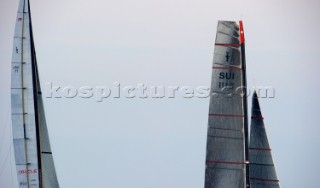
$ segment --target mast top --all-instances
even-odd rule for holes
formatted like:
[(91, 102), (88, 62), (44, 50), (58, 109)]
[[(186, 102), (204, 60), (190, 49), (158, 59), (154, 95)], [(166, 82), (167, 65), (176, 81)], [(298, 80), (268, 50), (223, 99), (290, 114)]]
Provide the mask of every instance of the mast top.
[(240, 29), (240, 44), (244, 44), (245, 40), (244, 35), (243, 24), (242, 20), (239, 21)]

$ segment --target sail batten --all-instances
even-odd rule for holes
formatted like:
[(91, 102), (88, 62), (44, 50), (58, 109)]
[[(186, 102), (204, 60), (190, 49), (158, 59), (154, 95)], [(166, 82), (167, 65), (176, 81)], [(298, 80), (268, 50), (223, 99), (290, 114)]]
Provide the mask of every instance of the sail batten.
[[(32, 30), (29, 1), (27, 0), (20, 0), (17, 16), (13, 44), (13, 51), (11, 67), (11, 105), (13, 142), (18, 180), (18, 184), (20, 188), (27, 188), (34, 187), (45, 188), (52, 187), (42, 184), (45, 180), (43, 177), (46, 170), (42, 165), (44, 164), (42, 154), (42, 143), (45, 142), (41, 137), (48, 134), (45, 122), (42, 99), (39, 95), (40, 90), (35, 53)], [(49, 170), (54, 172), (54, 182), (58, 182), (55, 173), (54, 166), (49, 162), (51, 166)], [(59, 188), (58, 183), (57, 183), (53, 187)], [(48, 139), (47, 135), (44, 139)]]

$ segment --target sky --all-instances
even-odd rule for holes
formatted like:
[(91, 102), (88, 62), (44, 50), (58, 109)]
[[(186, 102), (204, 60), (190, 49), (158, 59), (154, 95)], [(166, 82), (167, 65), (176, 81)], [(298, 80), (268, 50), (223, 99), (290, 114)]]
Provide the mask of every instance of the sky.
[[(272, 0), (266, 1), (236, 0), (138, 0), (134, 1), (124, 0), (54, 0), (31, 0), (33, 30), (41, 83), (44, 92), (49, 83), (55, 86), (79, 88), (86, 85), (95, 88), (102, 86), (112, 87), (115, 81), (123, 86), (135, 86), (142, 83), (149, 86), (188, 86), (193, 87), (210, 86), (215, 35), (218, 20), (243, 20), (246, 40), (247, 75), (249, 88), (256, 86), (270, 86), (275, 88), (275, 98), (261, 98), (260, 102), (278, 176), (282, 187), (297, 188), (317, 188), (320, 151), (319, 134), (320, 130), (318, 117), (320, 109), (319, 91), (320, 25), (320, 2), (316, 0)], [(89, 187), (134, 188), (169, 188), (178, 187), (191, 188), (204, 187), (205, 153), (209, 98), (189, 98), (178, 97), (174, 98), (144, 98), (108, 97), (97, 103), (97, 98), (82, 98), (77, 96), (73, 98), (49, 98), (45, 93), (44, 102), (51, 144), (60, 187), (85, 188)], [(18, 0), (0, 0), (0, 178), (0, 188), (17, 188), (12, 144), (10, 108), (10, 67), (14, 27), (18, 4)]]

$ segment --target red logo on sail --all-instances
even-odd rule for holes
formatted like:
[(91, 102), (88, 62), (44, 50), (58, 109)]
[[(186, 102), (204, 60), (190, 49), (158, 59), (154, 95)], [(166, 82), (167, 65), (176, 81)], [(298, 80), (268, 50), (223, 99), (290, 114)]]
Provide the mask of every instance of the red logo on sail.
[(31, 174), (38, 173), (38, 169), (29, 169), (28, 171), (26, 170), (22, 170), (18, 171), (18, 174), (27, 174), (25, 173)]

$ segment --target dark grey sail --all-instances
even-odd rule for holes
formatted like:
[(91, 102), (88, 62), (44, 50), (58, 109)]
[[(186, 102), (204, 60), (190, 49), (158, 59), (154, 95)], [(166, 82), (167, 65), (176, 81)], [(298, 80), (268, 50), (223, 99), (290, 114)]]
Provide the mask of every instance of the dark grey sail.
[(38, 73), (36, 56), (33, 37), (29, 1), (27, 0), (20, 0), (17, 16), (14, 36), (12, 62), (11, 75), (11, 92), (12, 122), (13, 142), (18, 182), (19, 188), (59, 188), (57, 177), (55, 171), (49, 140), (48, 132), (45, 118)]
[(245, 73), (244, 44), (244, 36), (242, 26), (242, 22), (224, 21), (219, 21), (218, 24), (215, 44), (211, 88), (207, 137), (205, 183), (205, 188), (244, 188), (248, 186), (246, 175), (247, 155), (246, 151), (247, 143), (246, 133), (248, 128), (247, 123), (246, 97), (242, 97), (246, 86)]
[(250, 167), (250, 182), (252, 188), (278, 188), (280, 187), (271, 153), (271, 148), (270, 148), (265, 128), (262, 113), (261, 115), (260, 107), (256, 91), (254, 93), (252, 100), (252, 114), (251, 121), (249, 153)]

